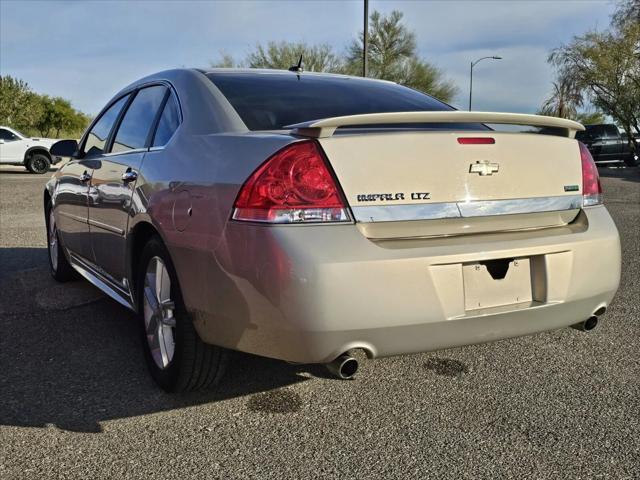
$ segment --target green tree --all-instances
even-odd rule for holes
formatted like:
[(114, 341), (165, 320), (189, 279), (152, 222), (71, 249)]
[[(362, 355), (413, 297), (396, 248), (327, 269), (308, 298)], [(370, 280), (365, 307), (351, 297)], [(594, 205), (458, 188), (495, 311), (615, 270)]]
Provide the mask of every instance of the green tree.
[(232, 56), (226, 53), (222, 52), (219, 60), (210, 62), (210, 66), (214, 68), (232, 68), (240, 66), (237, 64)]
[(88, 124), (90, 119), (87, 115), (73, 108), (69, 101), (60, 97), (52, 98), (46, 95), (40, 95), (32, 91), (25, 81), (8, 76), (0, 76), (0, 124), (11, 126), (30, 134), (37, 132), (43, 136), (48, 136), (55, 132), (55, 136), (59, 138), (62, 132), (71, 135), (78, 135)]
[(293, 43), (294, 42), (268, 42), (266, 46), (258, 44), (241, 62), (236, 62), (232, 56), (223, 53), (220, 60), (211, 64), (214, 67), (227, 68), (236, 66), (254, 68), (287, 69), (298, 62), (300, 55), (303, 55), (303, 66), (305, 71), (322, 72), (341, 72), (343, 68), (343, 61), (333, 50), (331, 46), (327, 44), (312, 45), (302, 42)]
[[(415, 33), (409, 30), (402, 22), (403, 14), (398, 11), (393, 11), (388, 15), (383, 15), (375, 10), (370, 17), (368, 51), (368, 76), (393, 81), (403, 85), (423, 91), (446, 102), (450, 101), (457, 92), (457, 88), (451, 81), (446, 79), (438, 68), (420, 58), (417, 53)], [(358, 76), (362, 70), (363, 48), (363, 33), (361, 32), (358, 39), (354, 41), (348, 46), (346, 72)]]
[(5, 76), (0, 76), (0, 124), (7, 125), (22, 130), (32, 130), (35, 126), (42, 113), (43, 108), (38, 95), (31, 90), (27, 83), (19, 79), (7, 75)]
[[(452, 82), (444, 78), (443, 74), (438, 68), (422, 59), (417, 54), (415, 35), (402, 22), (402, 13), (394, 10), (387, 17), (374, 10), (371, 16), (369, 51), (369, 77), (393, 81), (426, 92), (444, 101), (450, 101), (456, 94), (457, 88)], [(302, 53), (304, 71), (343, 73), (360, 76), (362, 71), (362, 32), (358, 40), (354, 40), (349, 46), (346, 55), (340, 55), (328, 44), (313, 45), (302, 42), (269, 42), (265, 46), (258, 44), (240, 63), (231, 56), (223, 53), (218, 61), (211, 62), (211, 66), (224, 68), (239, 67), (278, 69), (287, 69), (297, 63)]]
[[(584, 91), (594, 106), (617, 121), (626, 132), (630, 147), (637, 152), (637, 147), (633, 139), (633, 129), (640, 132), (640, 22), (619, 13), (629, 6), (636, 8), (637, 2), (624, 2), (613, 16), (610, 28), (605, 31), (590, 31), (583, 35), (574, 37), (570, 43), (553, 50), (549, 57), (549, 61), (558, 68), (562, 76), (569, 78), (572, 82)], [(635, 11), (631, 8), (627, 12)]]
[(62, 132), (77, 132), (85, 128), (88, 123), (88, 119), (86, 115), (74, 109), (69, 101), (63, 98), (59, 97), (52, 98), (46, 95), (42, 95), (40, 101), (42, 102), (43, 112), (38, 121), (36, 127), (42, 136), (49, 136), (51, 132), (55, 132), (55, 136), (59, 137)]
[(560, 76), (557, 81), (552, 82), (553, 90), (551, 95), (544, 102), (541, 110), (542, 114), (564, 118), (576, 118), (578, 109), (583, 103), (582, 91), (570, 77)]
[(606, 122), (605, 116), (602, 112), (598, 111), (593, 111), (591, 112), (578, 112), (574, 119), (584, 125), (601, 124)]

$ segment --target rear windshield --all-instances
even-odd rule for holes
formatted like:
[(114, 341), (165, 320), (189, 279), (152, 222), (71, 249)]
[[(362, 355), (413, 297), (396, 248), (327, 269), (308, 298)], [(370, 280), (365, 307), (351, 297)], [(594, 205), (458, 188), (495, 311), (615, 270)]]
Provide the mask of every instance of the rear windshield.
[[(208, 73), (208, 77), (225, 96), (250, 130), (279, 130), (288, 125), (325, 118), (358, 114), (413, 111), (446, 111), (454, 109), (432, 97), (412, 89), (391, 83), (348, 77), (328, 76), (288, 73), (228, 73)], [(417, 128), (482, 129), (487, 128), (478, 125), (444, 124), (405, 125), (405, 127)], [(397, 128), (398, 125), (375, 125), (375, 128)]]

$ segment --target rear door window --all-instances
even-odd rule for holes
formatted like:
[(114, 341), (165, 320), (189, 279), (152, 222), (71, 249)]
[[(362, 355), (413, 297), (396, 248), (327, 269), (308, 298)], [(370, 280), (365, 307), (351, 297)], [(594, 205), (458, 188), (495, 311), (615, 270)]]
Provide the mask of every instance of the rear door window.
[(612, 139), (616, 139), (620, 137), (620, 136), (619, 132), (616, 126), (612, 125), (606, 125), (604, 128), (605, 133), (608, 138)]
[(165, 105), (157, 127), (152, 145), (154, 147), (160, 147), (165, 145), (170, 140), (180, 123), (180, 111), (176, 99), (172, 93), (167, 100)]
[(167, 87), (159, 85), (150, 87), (143, 88), (137, 93), (126, 112), (118, 128), (111, 150), (112, 153), (119, 153), (137, 149), (145, 148), (155, 119), (161, 106), (167, 91)]
[(126, 95), (113, 104), (101, 117), (94, 125), (88, 134), (82, 151), (85, 156), (94, 156), (104, 153), (105, 148), (108, 137), (121, 111), (130, 96)]

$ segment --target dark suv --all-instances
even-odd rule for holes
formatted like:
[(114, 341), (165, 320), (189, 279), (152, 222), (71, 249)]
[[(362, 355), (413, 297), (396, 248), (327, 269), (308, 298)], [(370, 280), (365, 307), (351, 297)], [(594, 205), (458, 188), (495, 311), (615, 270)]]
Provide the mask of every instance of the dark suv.
[(639, 163), (637, 153), (632, 152), (625, 134), (621, 134), (617, 126), (613, 124), (597, 124), (595, 125), (586, 125), (586, 130), (577, 132), (576, 139), (582, 142), (587, 146), (593, 157), (596, 163), (613, 162), (623, 161), (627, 166), (635, 166)]

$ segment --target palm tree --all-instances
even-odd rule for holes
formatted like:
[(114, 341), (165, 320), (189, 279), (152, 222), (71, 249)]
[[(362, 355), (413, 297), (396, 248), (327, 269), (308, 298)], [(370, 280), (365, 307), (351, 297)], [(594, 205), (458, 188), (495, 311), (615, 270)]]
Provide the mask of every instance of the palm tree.
[(571, 79), (566, 77), (560, 77), (557, 82), (553, 82), (553, 92), (549, 98), (545, 101), (542, 107), (543, 114), (564, 118), (576, 118), (577, 114), (577, 109), (583, 105), (583, 97), (581, 91)]

